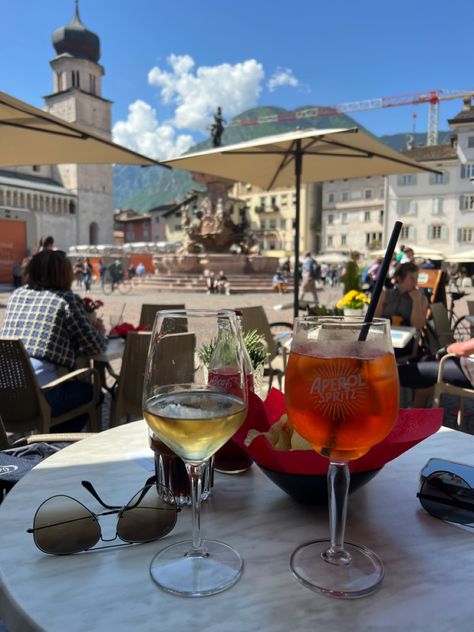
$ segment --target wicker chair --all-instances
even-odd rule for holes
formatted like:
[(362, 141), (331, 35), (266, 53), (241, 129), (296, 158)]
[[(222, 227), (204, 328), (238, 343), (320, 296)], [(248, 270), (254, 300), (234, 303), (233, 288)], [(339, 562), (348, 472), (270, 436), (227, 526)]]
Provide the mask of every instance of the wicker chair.
[[(99, 377), (95, 369), (80, 369), (67, 374), (41, 387), (32, 366), (23, 344), (19, 338), (0, 338), (0, 412), (7, 432), (22, 433), (33, 430), (48, 433), (52, 427), (85, 414), (89, 416), (89, 430), (94, 431), (99, 431), (97, 408), (100, 402), (100, 394)], [(57, 417), (51, 417), (51, 409), (44, 396), (45, 392), (67, 381), (79, 377), (83, 378), (88, 377), (92, 378), (93, 390), (93, 397), (91, 401)]]
[(34, 443), (73, 443), (96, 435), (98, 433), (90, 432), (66, 433), (33, 434), (17, 438), (11, 432), (7, 432), (0, 415), (0, 450), (6, 450), (12, 448), (20, 447), (30, 445)]
[(155, 318), (157, 312), (161, 310), (181, 310), (185, 309), (185, 304), (142, 304), (140, 317), (139, 326), (147, 330), (152, 330)]
[[(125, 348), (117, 387), (113, 397), (110, 426), (113, 427), (119, 424), (125, 415), (128, 423), (132, 415), (141, 417), (143, 415), (142, 398), (145, 368), (151, 336), (151, 332), (128, 332), (126, 339)], [(160, 347), (163, 356), (170, 354), (177, 358), (185, 357), (187, 362), (177, 362), (176, 366), (181, 375), (165, 375), (161, 369), (162, 363), (160, 357), (156, 357), (154, 365), (157, 371), (156, 385), (160, 385), (160, 378), (164, 384), (170, 381), (191, 382), (192, 378), (194, 347), (194, 335), (186, 333), (179, 333), (169, 336), (166, 340), (167, 344)]]

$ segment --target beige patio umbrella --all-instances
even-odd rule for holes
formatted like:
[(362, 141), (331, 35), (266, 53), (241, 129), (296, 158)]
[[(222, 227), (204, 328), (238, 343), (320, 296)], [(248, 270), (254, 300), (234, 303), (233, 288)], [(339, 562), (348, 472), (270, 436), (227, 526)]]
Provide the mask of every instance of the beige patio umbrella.
[(65, 121), (0, 91), (0, 167), (59, 164), (131, 164), (147, 166), (163, 165), (156, 161), (112, 142), (76, 125)]
[[(445, 255), (440, 251), (435, 250), (422, 246), (408, 244), (405, 244), (405, 248), (410, 248), (414, 251), (415, 255), (415, 259), (420, 258), (427, 258), (436, 261), (445, 259)], [(371, 258), (385, 255), (385, 249), (376, 249), (378, 250), (369, 251), (367, 254), (367, 258)]]
[(391, 174), (401, 174), (422, 171), (433, 171), (389, 148), (357, 128), (296, 131), (275, 136), (269, 136), (238, 144), (216, 148), (167, 160), (163, 164), (186, 170), (253, 184), (265, 189), (277, 187), (296, 187), (294, 298), (294, 314), (298, 315), (298, 283), (300, 220), (300, 188), (302, 183)]
[(446, 260), (449, 262), (458, 263), (470, 263), (474, 262), (474, 250), (473, 249), (462, 252), (458, 252), (446, 256)]

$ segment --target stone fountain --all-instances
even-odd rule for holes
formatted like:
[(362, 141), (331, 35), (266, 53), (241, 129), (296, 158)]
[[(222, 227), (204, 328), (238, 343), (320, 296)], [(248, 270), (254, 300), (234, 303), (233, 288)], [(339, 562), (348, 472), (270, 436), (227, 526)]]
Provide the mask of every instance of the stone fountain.
[(251, 230), (244, 204), (240, 209), (240, 221), (237, 225), (232, 219), (232, 210), (233, 204), (228, 195), (232, 182), (203, 174), (193, 174), (193, 180), (206, 186), (205, 192), (198, 194), (198, 201), (183, 207), (183, 219), (182, 224), (185, 236), (182, 246), (176, 254), (154, 255), (154, 265), (157, 273), (176, 273), (205, 274), (207, 270), (217, 272), (222, 269), (227, 274), (273, 274), (278, 264), (277, 259), (259, 255), (257, 241)]

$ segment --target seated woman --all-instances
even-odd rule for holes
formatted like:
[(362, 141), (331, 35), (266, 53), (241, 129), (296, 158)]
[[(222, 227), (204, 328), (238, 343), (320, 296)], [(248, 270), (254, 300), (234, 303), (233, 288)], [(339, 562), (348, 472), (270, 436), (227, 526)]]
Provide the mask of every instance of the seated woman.
[[(390, 319), (392, 326), (401, 326), (414, 327), (417, 329), (421, 329), (425, 326), (428, 303), (426, 298), (417, 287), (418, 275), (418, 266), (412, 262), (407, 262), (398, 266), (395, 271), (395, 285), (394, 289), (383, 289), (375, 311), (375, 317), (382, 317)], [(399, 357), (407, 354), (407, 349), (395, 349), (395, 355)]]
[[(14, 291), (10, 297), (0, 332), (1, 336), (13, 336), (21, 339), (30, 358), (40, 384), (43, 385), (57, 378), (61, 367), (72, 370), (78, 355), (87, 356), (97, 354), (105, 349), (106, 343), (104, 326), (101, 319), (97, 319), (93, 325), (89, 320), (80, 297), (72, 292), (73, 270), (70, 262), (62, 251), (43, 250), (32, 257), (25, 269), (24, 278), (25, 285)], [(51, 407), (52, 416), (58, 416), (91, 400), (93, 395), (92, 387), (89, 383), (71, 380), (45, 393), (45, 397)], [(86, 415), (52, 427), (51, 432), (75, 432), (81, 430), (87, 419)]]
[[(421, 408), (425, 406), (432, 391), (432, 387), (436, 384), (439, 366), (439, 361), (433, 358), (432, 360), (421, 361), (416, 363), (409, 363), (398, 367), (400, 382), (401, 386), (415, 389), (414, 402), (414, 407)], [(463, 388), (473, 388), (474, 384), (474, 338), (466, 341), (453, 343), (447, 347), (446, 351), (459, 357), (446, 359), (443, 369), (443, 381)]]

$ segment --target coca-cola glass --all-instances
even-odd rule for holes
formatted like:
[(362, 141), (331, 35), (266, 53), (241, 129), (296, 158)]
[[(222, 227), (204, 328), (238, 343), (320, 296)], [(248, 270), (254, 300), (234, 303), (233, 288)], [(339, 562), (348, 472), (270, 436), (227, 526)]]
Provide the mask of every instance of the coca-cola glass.
[(244, 421), (247, 413), (247, 392), (241, 340), (238, 330), (234, 312), (230, 310), (213, 311), (203, 310), (159, 311), (155, 320), (145, 375), (143, 401), (144, 416), (152, 432), (171, 450), (184, 460), (191, 487), (193, 532), (192, 540), (170, 545), (155, 556), (150, 567), (151, 577), (163, 590), (176, 594), (195, 597), (215, 594), (232, 586), (241, 575), (243, 563), (239, 554), (229, 545), (214, 540), (200, 539), (200, 510), (202, 478), (206, 464), (215, 452), (237, 431)]

